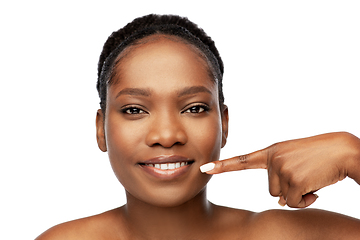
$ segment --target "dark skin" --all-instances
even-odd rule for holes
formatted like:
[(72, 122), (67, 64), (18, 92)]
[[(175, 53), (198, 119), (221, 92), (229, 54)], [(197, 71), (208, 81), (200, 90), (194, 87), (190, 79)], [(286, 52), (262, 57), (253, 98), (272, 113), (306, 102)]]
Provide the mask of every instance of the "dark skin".
[[(98, 215), (61, 224), (50, 229), (38, 237), (38, 240), (53, 239), (245, 239), (358, 239), (360, 235), (360, 220), (329, 212), (318, 210), (283, 211), (273, 210), (257, 213), (214, 205), (206, 199), (206, 185), (212, 174), (243, 169), (263, 168), (268, 170), (270, 191), (271, 195), (280, 197), (280, 203), (299, 208), (307, 207), (316, 200), (315, 191), (349, 176), (360, 184), (360, 139), (348, 133), (334, 133), (279, 143), (258, 152), (218, 162), (220, 150), (226, 143), (228, 120), (227, 107), (219, 108), (218, 91), (215, 83), (209, 74), (207, 63), (199, 54), (198, 50), (183, 43), (166, 38), (159, 38), (130, 50), (116, 68), (119, 78), (116, 84), (109, 86), (108, 91), (106, 112), (97, 111), (97, 139), (100, 150), (108, 152), (111, 164), (116, 176), (126, 189), (127, 204), (121, 207)], [(178, 155), (187, 161), (187, 165), (178, 168), (184, 170), (154, 170), (155, 166), (144, 165), (151, 159), (179, 159)], [(214, 169), (202, 174), (198, 168), (209, 162), (215, 163)], [(172, 171), (179, 174), (170, 175)]]

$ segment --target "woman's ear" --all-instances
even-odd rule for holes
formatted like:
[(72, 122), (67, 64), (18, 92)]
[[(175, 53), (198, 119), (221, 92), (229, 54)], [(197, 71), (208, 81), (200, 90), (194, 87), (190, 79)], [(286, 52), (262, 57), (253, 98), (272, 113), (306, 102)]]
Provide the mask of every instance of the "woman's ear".
[(228, 132), (228, 121), (229, 123), (228, 107), (225, 105), (223, 105), (221, 116), (222, 116), (222, 142), (221, 147), (222, 149), (225, 145), (227, 140)]
[(105, 135), (104, 122), (104, 115), (101, 109), (100, 108), (97, 112), (96, 121), (96, 135), (98, 146), (101, 151), (105, 152), (107, 151)]

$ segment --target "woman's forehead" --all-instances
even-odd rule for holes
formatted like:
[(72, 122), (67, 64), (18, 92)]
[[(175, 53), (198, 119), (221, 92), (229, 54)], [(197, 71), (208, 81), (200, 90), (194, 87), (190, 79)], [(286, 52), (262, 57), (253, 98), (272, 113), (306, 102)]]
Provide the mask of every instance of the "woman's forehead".
[(137, 44), (128, 48), (120, 58), (115, 68), (115, 72), (113, 82), (118, 84), (125, 85), (151, 86), (156, 85), (169, 86), (185, 84), (206, 85), (215, 85), (214, 77), (205, 59), (200, 56), (198, 48), (177, 39), (175, 40), (170, 37), (155, 36), (144, 40), (141, 44)]

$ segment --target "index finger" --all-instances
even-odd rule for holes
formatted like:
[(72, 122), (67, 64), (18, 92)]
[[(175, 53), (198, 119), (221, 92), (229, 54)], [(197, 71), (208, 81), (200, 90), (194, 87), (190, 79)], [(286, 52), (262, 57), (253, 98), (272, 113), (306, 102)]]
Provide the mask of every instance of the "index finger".
[(243, 155), (238, 156), (223, 160), (215, 161), (205, 164), (200, 167), (200, 171), (209, 174), (216, 174), (224, 172), (235, 171), (249, 169), (267, 169), (268, 153), (268, 149), (264, 149), (249, 154)]

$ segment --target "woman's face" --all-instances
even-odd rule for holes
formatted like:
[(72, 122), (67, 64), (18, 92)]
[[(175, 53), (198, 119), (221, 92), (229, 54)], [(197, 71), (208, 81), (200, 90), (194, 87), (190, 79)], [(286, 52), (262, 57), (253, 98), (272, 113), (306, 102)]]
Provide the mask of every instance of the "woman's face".
[(162, 37), (130, 49), (115, 68), (116, 76), (115, 82), (108, 89), (106, 113), (104, 119), (99, 109), (97, 119), (97, 136), (100, 149), (108, 152), (112, 167), (118, 179), (126, 189), (127, 193), (140, 200), (158, 206), (176, 206), (193, 198), (203, 189), (211, 177), (206, 174), (202, 174), (199, 169), (202, 164), (219, 159), (220, 149), (225, 144), (227, 132), (227, 109), (220, 113), (217, 85), (212, 79), (205, 61), (194, 48), (181, 42)]

